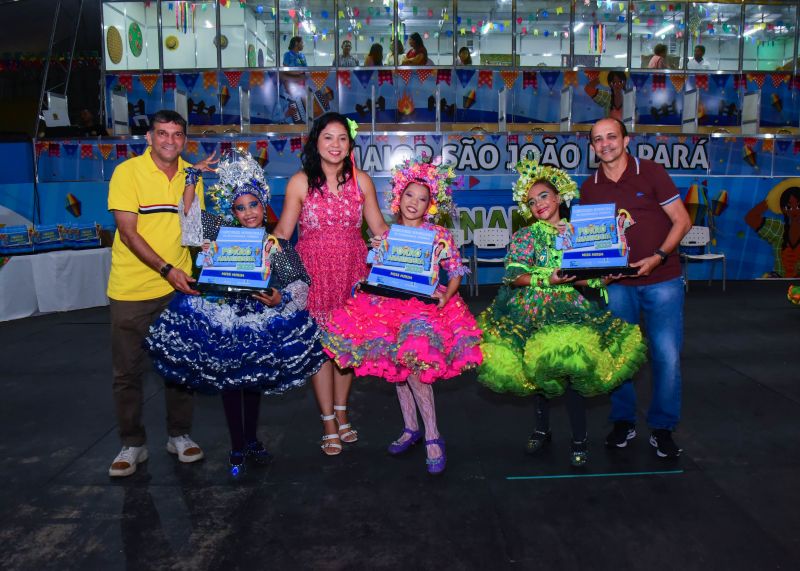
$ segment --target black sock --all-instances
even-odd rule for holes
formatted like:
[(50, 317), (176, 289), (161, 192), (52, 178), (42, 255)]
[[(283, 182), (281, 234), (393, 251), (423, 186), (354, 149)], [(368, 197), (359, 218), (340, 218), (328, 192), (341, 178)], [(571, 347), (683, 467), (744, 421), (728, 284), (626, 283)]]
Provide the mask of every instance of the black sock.
[(565, 394), (567, 410), (572, 428), (574, 442), (581, 442), (585, 440), (587, 436), (587, 428), (585, 404), (585, 399), (571, 387), (567, 387)]
[(535, 395), (536, 411), (536, 416), (535, 431), (543, 433), (549, 432), (550, 428), (550, 423), (549, 419), (550, 413), (550, 404), (548, 399), (542, 395)]
[(244, 449), (244, 435), (242, 413), (242, 402), (243, 390), (227, 390), (222, 392), (222, 400), (230, 436), (232, 450), (241, 451)]
[(244, 440), (247, 445), (257, 440), (257, 429), (261, 400), (261, 394), (259, 390), (251, 391), (247, 390), (243, 392), (244, 428)]

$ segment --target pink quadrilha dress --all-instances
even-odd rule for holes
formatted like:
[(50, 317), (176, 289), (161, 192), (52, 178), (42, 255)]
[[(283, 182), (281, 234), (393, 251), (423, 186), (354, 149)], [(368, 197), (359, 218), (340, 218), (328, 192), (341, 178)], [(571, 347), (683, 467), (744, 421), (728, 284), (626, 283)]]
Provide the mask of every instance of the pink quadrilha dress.
[(321, 327), (325, 327), (330, 312), (343, 306), (350, 297), (354, 285), (366, 277), (367, 273), (366, 259), (368, 250), (361, 232), (364, 197), (352, 177), (337, 193), (329, 192), (327, 184), (322, 187), (322, 192), (310, 190), (303, 204), (299, 220), (300, 230), (296, 248), (311, 279), (307, 309)]
[[(481, 332), (462, 298), (457, 292), (443, 308), (414, 299), (404, 300), (373, 295), (359, 291), (340, 308), (332, 313), (323, 336), (323, 344), (327, 353), (343, 368), (353, 367), (357, 376), (374, 375), (395, 383), (406, 381), (411, 374), (418, 375), (420, 381), (429, 384), (441, 379), (451, 378), (482, 363), (482, 355), (479, 347)], [(448, 245), (450, 257), (441, 261), (441, 268), (447, 272), (448, 279), (467, 273), (450, 232), (441, 226), (425, 223), (422, 227), (436, 231), (436, 240), (444, 239)], [(446, 284), (440, 282), (440, 291), (446, 290)]]

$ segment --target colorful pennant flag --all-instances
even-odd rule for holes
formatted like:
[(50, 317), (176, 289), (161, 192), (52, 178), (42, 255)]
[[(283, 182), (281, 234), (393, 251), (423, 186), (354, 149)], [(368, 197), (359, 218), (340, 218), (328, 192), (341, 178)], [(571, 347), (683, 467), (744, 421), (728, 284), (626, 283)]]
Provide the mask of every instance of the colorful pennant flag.
[(193, 90), (199, 78), (199, 74), (195, 73), (183, 73), (179, 75), (179, 76), (190, 94)]
[(164, 74), (163, 77), (162, 90), (165, 92), (169, 90), (176, 90), (176, 78), (175, 74)]
[(280, 137), (278, 138), (272, 138), (271, 142), (276, 151), (281, 155), (282, 154), (287, 142), (287, 138)]
[(347, 88), (352, 88), (351, 75), (350, 71), (346, 70), (341, 70), (337, 72), (337, 76), (338, 82)]
[(80, 159), (93, 159), (94, 155), (93, 145), (89, 144), (81, 144), (81, 150)]
[(311, 79), (313, 84), (317, 90), (322, 88), (326, 84), (328, 76), (328, 72), (322, 71), (316, 71), (310, 73)]
[(577, 87), (578, 83), (577, 71), (572, 70), (568, 70), (564, 72), (564, 76), (563, 85), (566, 86), (571, 85)]
[(251, 87), (255, 86), (259, 86), (264, 83), (265, 75), (264, 71), (250, 71), (249, 84)]
[(223, 72), (230, 87), (237, 88), (241, 79), (243, 71), (225, 71)]
[(378, 87), (386, 83), (393, 85), (393, 76), (391, 71), (387, 70), (378, 70)]
[(523, 89), (531, 88), (538, 89), (538, 80), (537, 75), (535, 71), (523, 71)]
[(457, 69), (456, 72), (457, 77), (462, 88), (467, 86), (477, 71), (473, 69)]
[(133, 77), (129, 74), (120, 74), (118, 77), (119, 84), (123, 86), (127, 91), (131, 91), (133, 87)]
[(127, 158), (128, 154), (128, 148), (127, 144), (116, 144), (116, 157), (119, 158)]
[(748, 73), (747, 76), (748, 81), (754, 82), (760, 88), (762, 88), (766, 75), (767, 74), (759, 72), (757, 73)]
[(216, 71), (207, 71), (202, 73), (203, 81), (203, 88), (208, 89), (212, 87), (218, 87), (218, 77)]
[(352, 73), (356, 76), (363, 88), (367, 88), (371, 82), (374, 70), (354, 70)]
[(449, 86), (452, 80), (452, 69), (438, 69), (436, 79), (436, 84), (445, 83)]
[(100, 153), (104, 160), (108, 160), (111, 154), (114, 149), (114, 144), (98, 144), (98, 148)]
[(143, 74), (138, 76), (139, 80), (142, 84), (148, 94), (150, 94), (158, 81), (159, 77), (159, 74)]
[(519, 71), (499, 71), (500, 75), (505, 86), (508, 90), (512, 89), (515, 82), (519, 74)]
[(430, 69), (420, 69), (418, 70), (417, 71), (417, 76), (421, 84), (425, 83), (430, 76), (432, 75), (433, 71)]
[(401, 77), (406, 85), (409, 83), (411, 76), (412, 71), (407, 69), (402, 69), (404, 70), (396, 70), (396, 74)]
[(789, 82), (791, 78), (791, 74), (771, 74), (771, 79), (773, 87), (777, 88), (783, 83)]
[(478, 87), (486, 87), (492, 90), (493, 84), (493, 72), (490, 70), (480, 70), (478, 73)]

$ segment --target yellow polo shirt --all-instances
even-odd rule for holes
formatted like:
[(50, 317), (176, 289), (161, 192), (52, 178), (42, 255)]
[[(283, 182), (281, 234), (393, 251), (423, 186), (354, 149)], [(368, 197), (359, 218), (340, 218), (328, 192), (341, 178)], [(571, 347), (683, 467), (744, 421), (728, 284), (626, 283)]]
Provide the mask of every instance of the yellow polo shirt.
[[(178, 205), (183, 193), (185, 182), (184, 168), (192, 165), (179, 157), (177, 174), (170, 181), (151, 159), (151, 150), (148, 146), (144, 154), (127, 160), (116, 167), (110, 181), (108, 199), (108, 209), (137, 213), (137, 231), (156, 253), (167, 262), (190, 275), (192, 263), (188, 248), (181, 246), (181, 232), (178, 213)], [(112, 249), (111, 267), (107, 295), (114, 300), (127, 301), (139, 301), (159, 298), (172, 292), (173, 288), (159, 273), (143, 263), (122, 241), (117, 229)], [(197, 186), (197, 195), (203, 208), (203, 190), (201, 180)]]

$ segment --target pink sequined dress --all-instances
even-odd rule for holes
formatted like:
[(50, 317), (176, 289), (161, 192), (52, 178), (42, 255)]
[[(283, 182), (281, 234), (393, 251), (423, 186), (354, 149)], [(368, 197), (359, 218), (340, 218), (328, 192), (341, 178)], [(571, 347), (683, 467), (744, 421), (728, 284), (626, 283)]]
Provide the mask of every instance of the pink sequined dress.
[(368, 250), (361, 232), (364, 197), (352, 177), (337, 193), (329, 192), (327, 184), (322, 187), (322, 192), (310, 190), (303, 204), (299, 220), (300, 230), (296, 248), (312, 280), (310, 288), (307, 309), (321, 327), (325, 326), (330, 312), (343, 306), (346, 300), (350, 298), (353, 286), (367, 275), (366, 259)]
[[(384, 378), (390, 382), (403, 382), (412, 374), (417, 375), (421, 382), (428, 383), (456, 376), (465, 370), (479, 365), (482, 361), (482, 354), (479, 347), (481, 332), (463, 299), (456, 293), (442, 309), (436, 305), (424, 303), (414, 298), (407, 300), (372, 295), (360, 291), (339, 309), (332, 312), (323, 335), (323, 344), (327, 353), (343, 368), (353, 367), (357, 376), (375, 375)], [(452, 256), (441, 261), (441, 268), (447, 272), (448, 278), (465, 275), (467, 271), (463, 264), (450, 232), (441, 226), (425, 223), (423, 227), (437, 231), (437, 240), (444, 239)], [(446, 288), (444, 284), (439, 284), (440, 291)]]

